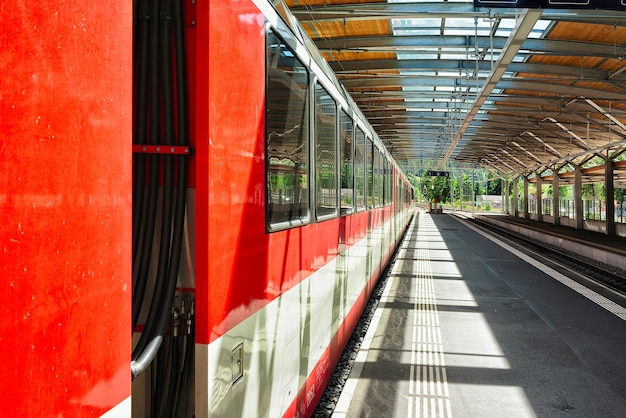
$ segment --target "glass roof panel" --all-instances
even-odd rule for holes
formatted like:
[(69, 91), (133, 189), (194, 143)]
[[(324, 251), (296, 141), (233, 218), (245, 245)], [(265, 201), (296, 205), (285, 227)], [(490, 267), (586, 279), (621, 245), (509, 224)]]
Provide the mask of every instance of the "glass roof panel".
[(441, 18), (427, 18), (425, 19), (392, 19), (393, 34), (396, 35), (440, 35)]
[(545, 20), (538, 20), (533, 28), (533, 29), (528, 36), (528, 38), (539, 38), (544, 36), (546, 30), (552, 22), (553, 21)]
[(405, 86), (404, 89), (406, 91), (432, 91), (434, 87), (430, 86)]
[(413, 60), (417, 59), (430, 60), (434, 60), (439, 58), (439, 54), (435, 53), (428, 53), (406, 52), (398, 52), (397, 55), (399, 60)]
[(404, 70), (399, 73), (403, 75), (424, 76), (433, 76), (437, 75), (437, 74), (435, 70)]
[(439, 71), (438, 74), (439, 76), (446, 77), (459, 77), (459, 71)]
[(493, 23), (492, 21), (469, 18), (447, 18), (445, 21), (445, 26), (444, 35), (468, 35), (489, 36)]

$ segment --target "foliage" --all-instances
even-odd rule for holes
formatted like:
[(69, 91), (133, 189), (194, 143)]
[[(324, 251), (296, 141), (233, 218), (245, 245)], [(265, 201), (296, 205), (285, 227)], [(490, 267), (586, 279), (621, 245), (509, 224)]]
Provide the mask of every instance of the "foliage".
[(406, 160), (397, 162), (405, 173), (410, 183), (415, 188), (418, 199), (432, 201), (436, 198), (441, 203), (451, 203), (461, 201), (472, 201), (474, 196), (487, 194), (500, 195), (502, 190), (502, 180), (493, 178), (493, 174), (468, 164), (454, 163), (447, 163), (443, 171), (448, 171), (450, 177), (432, 177), (427, 175), (427, 171), (432, 170), (442, 171), (442, 169), (436, 166), (435, 162), (426, 160)]
[(492, 195), (501, 195), (502, 193), (502, 181), (499, 179), (491, 179), (487, 181), (487, 193), (485, 194)]

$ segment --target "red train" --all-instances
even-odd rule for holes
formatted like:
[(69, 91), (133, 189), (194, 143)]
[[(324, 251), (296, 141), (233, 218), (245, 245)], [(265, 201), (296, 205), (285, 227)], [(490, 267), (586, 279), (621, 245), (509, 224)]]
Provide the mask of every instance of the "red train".
[(3, 415), (14, 417), (51, 416), (303, 417), (311, 414), (378, 278), (394, 250), (410, 216), (412, 190), (401, 171), (284, 4), (262, 0), (161, 1), (145, 0), (108, 4), (53, 0), (35, 7), (11, 0), (2, 7), (0, 162), (1, 265), (3, 270), (0, 340), (0, 389), (5, 397)]

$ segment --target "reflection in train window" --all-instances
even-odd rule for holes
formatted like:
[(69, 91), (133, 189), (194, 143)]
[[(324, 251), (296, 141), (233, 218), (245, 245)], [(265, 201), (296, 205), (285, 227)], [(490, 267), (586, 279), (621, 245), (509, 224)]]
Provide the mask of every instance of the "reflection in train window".
[(316, 191), (316, 214), (318, 219), (330, 216), (336, 215), (337, 209), (337, 205), (336, 142), (336, 102), (330, 95), (320, 84), (315, 83), (315, 131)]
[(373, 161), (372, 165), (373, 173), (373, 188), (372, 192), (373, 198), (373, 207), (377, 207), (381, 205), (379, 200), (380, 196), (379, 190), (380, 192), (380, 167), (379, 169), (380, 161), (380, 154), (378, 150), (374, 146), (373, 151)]
[(384, 205), (388, 205), (392, 203), (392, 189), (393, 181), (392, 174), (391, 163), (389, 159), (385, 158), (384, 162), (385, 164), (384, 173), (385, 171), (385, 180), (384, 201)]
[(355, 134), (355, 158), (354, 162), (355, 178), (355, 193), (357, 210), (361, 210), (365, 209), (366, 184), (365, 177), (365, 149), (366, 139), (365, 135), (361, 129), (357, 127)]
[(366, 167), (367, 189), (367, 208), (374, 208), (374, 159), (373, 159), (375, 147), (371, 139), (368, 138), (366, 145)]
[(307, 108), (308, 75), (306, 67), (296, 58), (294, 54), (275, 33), (269, 30), (266, 40), (267, 49), (266, 54), (267, 99), (266, 110), (266, 179), (267, 221), (269, 228), (301, 224), (308, 220), (309, 210), (308, 167), (309, 159)]
[(353, 124), (352, 119), (348, 116), (346, 112), (342, 110), (340, 114), (340, 155), (341, 161), (340, 165), (341, 173), (341, 214), (347, 214), (352, 212), (354, 205), (353, 201), (354, 197), (353, 148)]
[(381, 153), (383, 152), (379, 153), (379, 173), (378, 178), (379, 176), (379, 206), (383, 206), (384, 204), (384, 185), (385, 179), (384, 172), (385, 174), (384, 167), (385, 157), (383, 153)]

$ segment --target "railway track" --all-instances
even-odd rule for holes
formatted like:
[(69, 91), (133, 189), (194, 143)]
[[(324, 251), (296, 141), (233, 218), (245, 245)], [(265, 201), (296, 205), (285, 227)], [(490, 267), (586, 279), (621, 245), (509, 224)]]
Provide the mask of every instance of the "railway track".
[(516, 234), (493, 224), (476, 218), (465, 218), (465, 221), (469, 222), (487, 232), (495, 235), (511, 244), (531, 253), (535, 257), (545, 261), (559, 266), (573, 273), (577, 277), (589, 283), (599, 285), (618, 293), (622, 296), (626, 297), (626, 272), (619, 269), (614, 266), (604, 264), (581, 256), (581, 255), (569, 252), (530, 238)]

